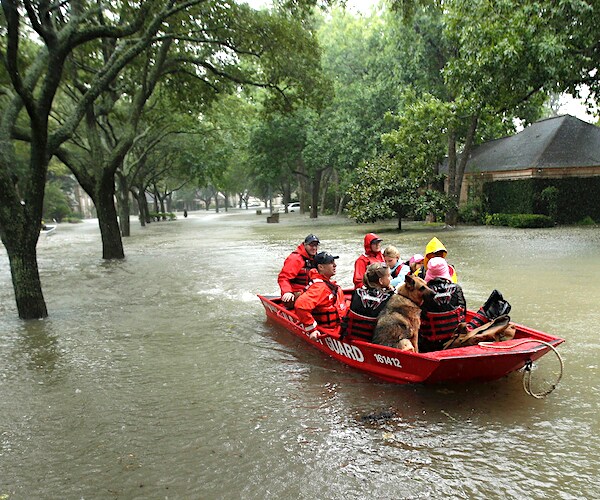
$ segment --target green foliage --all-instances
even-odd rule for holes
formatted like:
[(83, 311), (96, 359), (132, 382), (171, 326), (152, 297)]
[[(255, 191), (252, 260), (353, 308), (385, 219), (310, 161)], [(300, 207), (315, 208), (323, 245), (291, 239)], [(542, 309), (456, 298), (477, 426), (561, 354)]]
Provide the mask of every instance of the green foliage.
[(554, 227), (554, 221), (548, 216), (537, 214), (511, 214), (496, 213), (485, 216), (485, 225), (504, 226), (519, 228), (533, 228)]
[[(589, 178), (575, 178), (553, 179), (538, 178), (510, 181), (499, 181), (483, 184), (483, 197), (485, 201), (485, 211), (489, 213), (501, 212), (506, 213), (540, 213), (550, 216), (547, 198), (552, 200), (552, 210), (556, 212), (555, 221), (560, 224), (573, 224), (587, 216), (595, 220), (600, 220), (600, 204), (596, 201), (600, 190), (600, 177), (591, 177)], [(554, 188), (548, 190), (542, 198), (542, 193), (549, 188)]]
[(63, 218), (62, 222), (73, 223), (81, 223), (82, 221), (82, 217), (78, 214), (71, 214), (71, 215), (64, 218)]
[(468, 224), (482, 224), (484, 220), (485, 213), (484, 212), (483, 203), (481, 199), (477, 198), (466, 203), (462, 205), (459, 209), (459, 221)]
[(596, 222), (589, 216), (584, 217), (584, 218), (577, 222), (577, 225), (582, 226), (595, 226), (596, 224)]
[(426, 188), (427, 182), (426, 177), (412, 175), (411, 171), (406, 169), (406, 163), (400, 162), (396, 156), (382, 155), (372, 160), (367, 162), (357, 168), (355, 179), (349, 190), (350, 201), (348, 205), (348, 214), (358, 222), (373, 222), (378, 220), (403, 217), (411, 213), (421, 217), (428, 213), (439, 213), (445, 211), (448, 201), (446, 197), (438, 191)]
[(541, 200), (546, 204), (547, 212), (550, 218), (554, 220), (558, 220), (558, 208), (559, 190), (554, 186), (548, 186), (541, 191), (540, 196)]
[(54, 220), (61, 222), (66, 217), (71, 215), (71, 209), (69, 205), (67, 196), (62, 190), (60, 186), (57, 182), (49, 182), (46, 186), (43, 210), (43, 217), (48, 220)]
[(168, 220), (169, 221), (176, 220), (176, 214), (171, 212), (150, 212), (149, 215), (151, 219), (157, 222)]

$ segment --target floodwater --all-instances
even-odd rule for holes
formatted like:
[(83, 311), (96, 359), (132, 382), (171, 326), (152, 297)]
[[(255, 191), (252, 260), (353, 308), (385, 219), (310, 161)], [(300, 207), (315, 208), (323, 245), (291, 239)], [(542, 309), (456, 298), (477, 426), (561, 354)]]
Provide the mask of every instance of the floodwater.
[[(254, 212), (234, 211), (227, 213), (191, 213), (188, 218), (141, 227), (132, 221), (132, 236), (125, 241), (126, 260), (103, 263), (97, 223), (61, 224), (51, 236), (41, 236), (38, 248), (40, 270), (50, 318), (26, 322), (17, 319), (6, 251), (0, 246), (0, 499), (138, 499), (188, 498), (207, 499), (300, 498), (304, 499), (513, 498), (600, 498), (599, 360), (600, 232), (597, 228), (563, 228), (531, 230), (463, 226), (449, 232), (405, 223), (405, 231), (396, 234), (393, 222), (361, 226), (331, 216), (312, 221), (304, 214), (282, 214), (280, 224), (268, 224)], [(565, 363), (563, 379), (554, 392), (541, 401), (524, 394), (521, 372), (494, 382), (452, 386), (392, 385), (346, 368), (267, 321), (255, 293), (277, 293), (276, 276), (285, 257), (309, 231), (321, 237), (322, 249), (340, 255), (337, 279), (343, 285), (350, 285), (354, 258), (360, 253), (365, 232), (377, 231), (387, 244), (394, 243), (405, 257), (420, 251), (434, 234), (449, 248), (448, 260), (456, 266), (470, 308), (477, 308), (495, 287), (512, 303), (512, 320), (567, 338), (558, 349)], [(558, 374), (559, 360), (551, 351), (533, 371), (533, 390), (548, 388)]]

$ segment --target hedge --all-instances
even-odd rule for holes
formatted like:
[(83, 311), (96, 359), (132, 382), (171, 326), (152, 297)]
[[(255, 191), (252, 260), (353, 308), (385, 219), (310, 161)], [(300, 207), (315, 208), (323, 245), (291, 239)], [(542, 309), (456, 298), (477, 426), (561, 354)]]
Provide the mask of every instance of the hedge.
[(531, 228), (554, 227), (554, 221), (548, 216), (537, 214), (516, 214), (494, 213), (485, 217), (485, 225), (505, 226), (517, 228)]
[(600, 204), (597, 200), (600, 194), (600, 177), (590, 177), (586, 178), (570, 178), (558, 179), (538, 178), (510, 181), (497, 181), (483, 184), (484, 212), (492, 214), (496, 213), (513, 214), (540, 214), (553, 217), (558, 224), (572, 224), (589, 217), (595, 221), (600, 221)]

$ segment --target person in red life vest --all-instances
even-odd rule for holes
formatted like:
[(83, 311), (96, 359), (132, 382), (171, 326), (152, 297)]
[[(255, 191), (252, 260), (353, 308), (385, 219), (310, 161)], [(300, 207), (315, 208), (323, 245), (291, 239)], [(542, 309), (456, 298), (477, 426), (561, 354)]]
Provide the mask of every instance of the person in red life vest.
[(342, 337), (346, 336), (371, 342), (379, 313), (384, 309), (388, 301), (395, 291), (391, 283), (391, 277), (390, 268), (384, 263), (375, 263), (369, 265), (363, 277), (363, 287), (354, 290), (348, 312), (342, 321)]
[(459, 323), (464, 322), (466, 317), (466, 302), (461, 286), (452, 282), (448, 264), (443, 257), (434, 257), (429, 260), (425, 278), (428, 287), (437, 292), (433, 297), (425, 299), (422, 306), (421, 323), (418, 340), (419, 352), (423, 353), (441, 350), (445, 342), (450, 339)]
[(363, 277), (368, 265), (378, 262), (385, 262), (384, 256), (381, 250), (381, 245), (382, 239), (373, 233), (369, 233), (364, 238), (364, 246), (365, 252), (357, 258), (355, 262), (354, 271), (353, 282), (356, 289), (360, 288), (363, 284)]
[(300, 293), (305, 289), (309, 282), (309, 271), (315, 268), (314, 258), (317, 253), (320, 242), (318, 237), (313, 234), (308, 234), (304, 240), (285, 260), (282, 268), (278, 276), (278, 282), (281, 292), (281, 298), (284, 305), (290, 309), (293, 308), (294, 302)]
[(333, 256), (326, 252), (320, 252), (314, 257), (317, 268), (310, 271), (310, 283), (305, 291), (296, 299), (295, 310), (299, 321), (303, 324), (305, 331), (310, 333), (310, 338), (315, 340), (324, 335), (339, 334), (341, 330), (341, 321), (347, 311), (345, 299), (342, 289), (330, 279), (336, 274), (336, 265), (335, 260), (340, 256)]

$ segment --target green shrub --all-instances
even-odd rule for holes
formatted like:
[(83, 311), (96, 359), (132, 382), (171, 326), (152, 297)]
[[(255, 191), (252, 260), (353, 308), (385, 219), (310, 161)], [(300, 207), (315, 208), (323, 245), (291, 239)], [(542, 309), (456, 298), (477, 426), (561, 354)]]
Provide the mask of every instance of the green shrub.
[(496, 213), (485, 216), (485, 225), (505, 226), (517, 228), (530, 228), (553, 227), (555, 222), (550, 217), (538, 214), (510, 214)]
[(165, 213), (161, 212), (149, 212), (149, 217), (153, 220), (157, 222), (165, 220), (175, 220), (176, 218), (176, 214), (172, 212)]
[(577, 225), (584, 226), (593, 226), (596, 224), (594, 220), (589, 216), (584, 217), (584, 218), (577, 222)]
[(73, 223), (80, 223), (82, 222), (82, 218), (81, 215), (77, 214), (71, 214), (71, 215), (65, 218), (63, 218), (62, 222)]
[(468, 224), (482, 224), (484, 221), (483, 205), (481, 200), (473, 200), (475, 201), (470, 201), (463, 205), (459, 209), (459, 221)]

